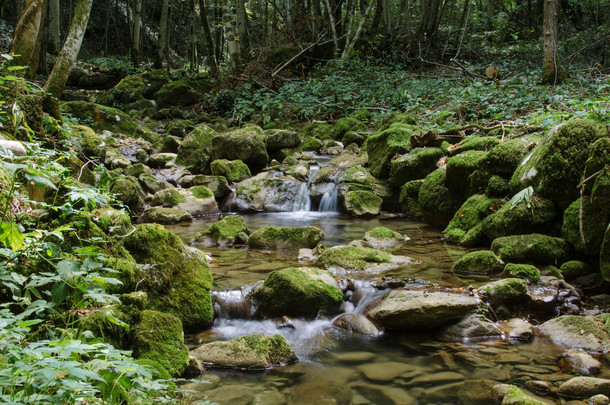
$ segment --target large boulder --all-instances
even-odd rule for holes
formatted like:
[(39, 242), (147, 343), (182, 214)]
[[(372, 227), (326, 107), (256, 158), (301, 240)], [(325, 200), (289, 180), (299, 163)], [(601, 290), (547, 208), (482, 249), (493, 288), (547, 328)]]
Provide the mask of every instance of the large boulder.
[(380, 214), (383, 201), (383, 199), (371, 191), (363, 190), (355, 190), (353, 191), (348, 191), (344, 197), (344, 208), (347, 213), (353, 216), (360, 217), (372, 217)]
[(490, 249), (495, 253), (505, 262), (520, 262), (544, 264), (555, 264), (560, 265), (570, 257), (570, 247), (566, 241), (562, 239), (540, 234), (530, 234), (526, 235), (515, 235), (498, 238), (493, 241)]
[(376, 227), (366, 232), (363, 240), (369, 247), (376, 248), (385, 248), (402, 244), (410, 239), (408, 236), (404, 235), (385, 227)]
[(223, 176), (205, 175), (198, 174), (200, 175), (187, 175), (182, 177), (177, 181), (181, 188), (188, 188), (201, 185), (208, 187), (213, 192), (216, 199), (220, 200), (230, 194), (231, 190), (229, 187), (227, 179)]
[(178, 208), (188, 212), (193, 217), (197, 217), (205, 215), (218, 213), (219, 211), (213, 192), (208, 188), (204, 186), (195, 186), (188, 189), (166, 189), (158, 192), (153, 196), (152, 205), (173, 208)]
[(444, 151), (440, 148), (417, 148), (412, 150), (407, 154), (399, 156), (391, 161), (391, 165), (389, 177), (389, 184), (394, 187), (400, 187), (408, 181), (425, 178), (430, 173), (436, 169), (436, 164), (440, 158), (444, 156)]
[(559, 208), (564, 209), (579, 196), (578, 184), (584, 179), (583, 175), (591, 147), (599, 138), (608, 137), (608, 129), (592, 121), (581, 119), (574, 119), (564, 124), (551, 129), (544, 138), (523, 161), (516, 169), (511, 179), (511, 187), (515, 193), (531, 185), (537, 193), (544, 197), (551, 199)]
[(382, 333), (377, 326), (370, 321), (369, 319), (362, 315), (349, 313), (345, 313), (337, 317), (333, 322), (333, 326), (346, 330), (350, 332), (362, 335), (373, 336), (377, 336)]
[(487, 152), (476, 150), (470, 150), (451, 157), (447, 159), (446, 170), (446, 177), (445, 184), (447, 188), (457, 195), (467, 195), (469, 190), (469, 177), (473, 172), (481, 167), (481, 164), (487, 153)]
[(610, 206), (610, 198), (602, 204), (593, 203), (591, 197), (586, 196), (581, 199), (575, 200), (564, 212), (562, 229), (562, 235), (575, 249), (579, 253), (591, 256), (595, 256), (600, 252), (600, 248), (609, 222)]
[(234, 205), (235, 211), (244, 212), (252, 211), (257, 212), (263, 211), (266, 212), (288, 212), (293, 210), (294, 206), (294, 201), (301, 188), (302, 182), (292, 178), (281, 177), (278, 173), (265, 172), (253, 177), (237, 183)]
[(267, 316), (277, 317), (284, 316), (301, 316), (313, 318), (321, 311), (333, 313), (338, 311), (343, 299), (343, 295), (331, 273), (326, 270), (308, 267), (288, 268), (272, 272), (262, 285), (255, 289), (252, 294), (257, 313)]
[(397, 154), (403, 154), (408, 152), (411, 146), (409, 139), (411, 135), (418, 129), (414, 126), (401, 124), (393, 124), (388, 128), (379, 133), (372, 135), (368, 138), (366, 143), (369, 160), (369, 165), (371, 173), (376, 177), (383, 178), (387, 177), (390, 172), (390, 163), (393, 157)]
[(210, 168), (213, 175), (224, 177), (228, 182), (233, 183), (239, 182), (251, 177), (251, 172), (248, 166), (241, 160), (237, 159), (238, 160), (216, 159), (210, 164)]
[(200, 124), (187, 135), (181, 143), (178, 149), (176, 160), (177, 164), (185, 166), (194, 173), (204, 173), (209, 171), (209, 166), (212, 159), (212, 138), (218, 134), (214, 129), (204, 124)]
[(529, 301), (527, 285), (525, 280), (518, 278), (507, 278), (495, 281), (482, 285), (479, 290), (488, 303), (489, 302), (492, 307), (497, 307), (501, 305), (509, 305), (517, 303), (525, 303)]
[(367, 316), (374, 321), (381, 325), (386, 329), (401, 330), (410, 330), (433, 329), (446, 323), (459, 320), (469, 313), (476, 312), (483, 302), (477, 297), (445, 292), (428, 292), (399, 289), (393, 290), (368, 312)]
[(244, 243), (248, 238), (250, 231), (247, 226), (243, 217), (236, 215), (228, 215), (209, 227), (207, 230), (200, 232), (195, 236), (192, 242), (196, 243), (200, 243), (206, 246), (212, 246), (216, 245), (223, 246), (231, 246), (237, 243)]
[(509, 178), (524, 158), (528, 147), (529, 142), (523, 138), (517, 138), (515, 139), (508, 140), (497, 145), (487, 153), (482, 162), (483, 167), (493, 173), (505, 178)]
[(426, 221), (437, 226), (446, 226), (459, 208), (463, 204), (464, 199), (449, 190), (445, 185), (446, 175), (446, 170), (443, 168), (439, 168), (428, 175), (424, 180), (420, 188), (418, 199), (419, 206)]
[(140, 218), (140, 222), (145, 223), (172, 224), (184, 222), (192, 222), (193, 218), (191, 214), (183, 209), (179, 208), (159, 207), (148, 207), (142, 214)]
[(268, 151), (273, 151), (280, 150), (286, 148), (291, 148), (298, 147), (301, 143), (301, 138), (298, 132), (286, 130), (280, 130), (274, 129), (265, 131), (264, 136), (266, 146)]
[(561, 344), (571, 348), (580, 349), (591, 352), (607, 352), (610, 348), (610, 330), (608, 324), (610, 320), (608, 313), (596, 316), (564, 315), (550, 320), (539, 326), (540, 333), (547, 336), (556, 344)]
[(283, 337), (279, 334), (273, 335), (267, 335), (256, 334), (252, 335), (247, 335), (228, 341), (219, 341), (205, 344), (191, 351), (191, 355), (206, 365), (218, 367), (246, 369), (267, 369), (288, 364), (298, 360), (293, 350)]
[(110, 192), (115, 195), (118, 201), (120, 201), (127, 206), (134, 215), (136, 215), (144, 208), (144, 199), (145, 195), (137, 180), (135, 178), (127, 176), (122, 176), (115, 180), (110, 188)]
[(488, 216), (481, 225), (482, 232), (489, 238), (492, 239), (503, 236), (539, 232), (546, 232), (552, 224), (556, 213), (554, 205), (550, 200), (542, 198), (535, 198), (530, 201), (521, 201), (514, 204), (511, 201), (507, 202), (496, 212)]
[(127, 104), (140, 101), (144, 99), (151, 99), (155, 93), (165, 84), (169, 82), (169, 76), (166, 70), (162, 69), (158, 69), (138, 74), (130, 75), (125, 77), (117, 84), (100, 98), (99, 102), (108, 106), (120, 108)]
[(133, 340), (132, 345), (135, 357), (140, 360), (146, 360), (143, 364), (154, 366), (161, 378), (168, 378), (181, 376), (189, 363), (189, 352), (184, 343), (184, 336), (181, 320), (171, 314), (150, 310), (141, 311), (140, 320), (134, 327), (132, 332)]
[(155, 224), (143, 224), (137, 226), (135, 231), (123, 240), (123, 244), (138, 263), (142, 265), (143, 279), (140, 288), (150, 293), (151, 299), (151, 307), (160, 311), (175, 315), (181, 320), (185, 328), (202, 328), (212, 323), (213, 313), (210, 291), (212, 283), (212, 276), (204, 256), (201, 252), (184, 244), (178, 236)]
[(219, 159), (240, 160), (247, 164), (249, 168), (257, 172), (264, 168), (267, 164), (268, 158), (263, 132), (261, 128), (256, 126), (248, 126), (243, 128), (239, 129), (216, 136), (212, 138), (212, 156), (213, 160)]
[(400, 188), (399, 201), (400, 208), (404, 214), (412, 218), (421, 218), (423, 215), (419, 201), (419, 196), (420, 190), (424, 180), (414, 180), (406, 183)]
[[(610, 380), (606, 379), (590, 377), (584, 377), (574, 377), (560, 385), (558, 392), (561, 395), (568, 398), (587, 399), (599, 394), (604, 395), (607, 397), (610, 396)], [(592, 404), (596, 402), (588, 402)]]
[(477, 194), (470, 197), (457, 211), (448, 225), (443, 232), (447, 241), (454, 243), (458, 243), (469, 246), (475, 245), (481, 242), (484, 236), (481, 223), (484, 219), (494, 212), (493, 209), (498, 204), (499, 200), (490, 198), (483, 194)]
[(211, 80), (201, 77), (203, 78), (198, 78), (180, 79), (163, 85), (159, 90), (155, 92), (153, 96), (159, 108), (177, 106), (186, 107), (200, 102), (206, 93), (210, 91), (213, 85)]
[(600, 250), (600, 259), (599, 266), (602, 276), (606, 281), (610, 281), (610, 223), (606, 230), (605, 234)]
[(290, 227), (266, 226), (257, 230), (250, 235), (248, 242), (249, 246), (253, 248), (278, 249), (290, 249), (297, 250), (303, 248), (314, 248), (321, 240), (324, 236), (322, 229), (313, 226), (299, 227)]

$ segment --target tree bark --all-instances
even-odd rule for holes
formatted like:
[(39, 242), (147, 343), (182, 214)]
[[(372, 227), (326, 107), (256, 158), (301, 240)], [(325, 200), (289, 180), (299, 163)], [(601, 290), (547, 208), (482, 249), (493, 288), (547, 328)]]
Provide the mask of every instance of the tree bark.
[(338, 37), (336, 29), (336, 24), (333, 12), (330, 5), (329, 0), (323, 0), (325, 1), (325, 5), (327, 9), (327, 13), (329, 18), (329, 24), (331, 29), (331, 33), (333, 42), (333, 55), (336, 55), (338, 51)]
[(210, 69), (210, 73), (212, 77), (218, 78), (219, 69), (215, 51), (214, 42), (208, 18), (205, 0), (199, 0), (200, 16), (203, 29), (206, 40), (206, 44), (209, 61)]
[(157, 69), (163, 69), (163, 61), (166, 50), (166, 42), (168, 27), (169, 5), (169, 0), (163, 0), (160, 21), (160, 26), (155, 59), (154, 66)]
[[(352, 51), (355, 44), (359, 38), (361, 34), (364, 25), (367, 18), (370, 13), (375, 2), (374, 0), (370, 0), (369, 4), (365, 12), (362, 17), (353, 37), (354, 38), (350, 38), (350, 35), (348, 35), (347, 42), (342, 54), (341, 60), (346, 61), (349, 57)], [(352, 33), (351, 32), (351, 26), (348, 32)]]
[(226, 40), (229, 59), (229, 65), (231, 71), (235, 71), (240, 64), (240, 57), (238, 39), (235, 34), (235, 27), (232, 14), (230, 11), (227, 1), (221, 1), (222, 6), (223, 22), (223, 26)]
[(16, 27), (12, 46), (11, 50), (11, 54), (20, 56), (15, 57), (13, 64), (16, 64), (29, 67), (23, 71), (26, 77), (31, 79), (35, 77), (39, 59), (38, 51), (40, 50), (39, 45), (39, 41), (41, 37), (43, 22), (43, 12), (46, 6), (46, 0), (27, 0), (25, 6), (24, 10)]
[(560, 64), (558, 57), (558, 32), (557, 28), (558, 14), (557, 0), (544, 0), (544, 5), (543, 44), (543, 71), (542, 80), (544, 84), (560, 84), (567, 78), (567, 74)]
[(57, 55), (61, 49), (60, 28), (60, 0), (49, 0), (48, 7), (48, 51), (53, 55)]
[(247, 61), (249, 54), (249, 45), (247, 16), (245, 6), (245, 0), (237, 0), (236, 3), (237, 25), (238, 41), (239, 45), (240, 59), (242, 61)]
[(47, 95), (43, 101), (43, 106), (48, 113), (57, 118), (60, 118), (59, 107), (57, 101), (63, 92), (71, 69), (79, 53), (87, 26), (93, 0), (77, 0), (76, 7), (69, 31), (61, 51), (45, 85), (44, 89)]
[(142, 24), (142, 0), (135, 0), (133, 12), (132, 39), (131, 56), (133, 65), (137, 68), (140, 62), (140, 43)]

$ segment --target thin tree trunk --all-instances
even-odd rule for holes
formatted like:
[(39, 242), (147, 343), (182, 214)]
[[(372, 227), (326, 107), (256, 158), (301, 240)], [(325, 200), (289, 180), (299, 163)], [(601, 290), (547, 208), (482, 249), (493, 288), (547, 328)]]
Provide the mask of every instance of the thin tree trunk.
[[(364, 25), (367, 18), (370, 13), (375, 2), (374, 0), (370, 0), (369, 4), (366, 10), (361, 19), (353, 38), (350, 38), (349, 33), (348, 35), (346, 47), (344, 48), (343, 53), (341, 59), (342, 61), (346, 61), (349, 57), (352, 51), (355, 44), (359, 38), (361, 34)], [(351, 33), (351, 24), (350, 27), (350, 31), (347, 31)]]
[(134, 67), (138, 68), (140, 61), (140, 46), (142, 23), (142, 0), (135, 0), (133, 12), (132, 44), (131, 54)]
[(207, 51), (210, 63), (210, 72), (213, 77), (218, 78), (219, 71), (218, 66), (212, 33), (210, 28), (209, 21), (207, 16), (207, 12), (205, 0), (199, 0), (200, 14), (201, 21), (204, 33), (206, 39), (206, 43)]
[(60, 0), (49, 0), (48, 7), (48, 51), (53, 55), (57, 55), (61, 49), (60, 28)]
[(332, 10), (330, 5), (329, 0), (324, 0), (326, 5), (327, 13), (329, 17), (329, 21), (333, 43), (333, 55), (336, 55), (338, 51), (338, 37), (336, 29), (336, 25), (333, 11)]
[(225, 32), (225, 36), (227, 44), (230, 68), (231, 71), (235, 71), (240, 64), (240, 58), (238, 40), (235, 34), (235, 27), (233, 19), (228, 5), (226, 1), (222, 1), (223, 27)]
[(383, 10), (382, 17), (383, 15), (384, 24), (386, 28), (386, 32), (389, 34), (392, 32), (393, 28), (393, 18), (391, 4), (392, 4), (390, 0), (383, 0)]
[(223, 21), (222, 10), (220, 3), (221, 0), (216, 0), (215, 5), (215, 20), (216, 32), (215, 30), (216, 37), (215, 46), (216, 60), (219, 62), (225, 58), (223, 58), (224, 40), (222, 22)]
[(546, 84), (560, 84), (567, 76), (567, 74), (560, 64), (558, 58), (558, 32), (557, 28), (558, 14), (557, 0), (544, 0), (543, 48), (543, 53), (544, 57), (543, 64), (543, 74), (542, 81)]
[(166, 50), (166, 40), (168, 28), (169, 2), (169, 0), (163, 0), (160, 20), (160, 24), (158, 40), (154, 65), (155, 69), (163, 69), (163, 61)]
[(30, 79), (35, 77), (39, 59), (38, 51), (40, 50), (38, 42), (41, 38), (42, 28), (44, 19), (43, 17), (46, 4), (46, 0), (27, 0), (25, 6), (24, 10), (16, 27), (11, 52), (14, 55), (20, 55), (15, 58), (14, 63), (20, 65), (29, 67), (22, 72)]
[(247, 61), (249, 54), (249, 42), (247, 26), (248, 26), (247, 20), (247, 16), (245, 7), (244, 0), (237, 0), (236, 3), (237, 25), (237, 31), (239, 40), (238, 43), (239, 43), (240, 59), (243, 61)]
[(44, 89), (47, 95), (43, 101), (43, 106), (48, 113), (57, 118), (60, 118), (59, 107), (57, 100), (61, 97), (71, 69), (78, 56), (85, 33), (93, 1), (94, 0), (77, 0), (76, 8), (74, 13), (74, 17), (71, 23), (69, 31), (61, 51), (45, 85)]

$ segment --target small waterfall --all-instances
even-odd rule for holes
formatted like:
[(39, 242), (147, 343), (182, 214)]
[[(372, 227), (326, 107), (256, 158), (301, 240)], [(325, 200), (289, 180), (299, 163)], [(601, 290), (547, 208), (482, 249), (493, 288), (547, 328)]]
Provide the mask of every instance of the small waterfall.
[(251, 318), (254, 314), (254, 308), (249, 296), (250, 293), (254, 287), (254, 285), (247, 285), (238, 290), (220, 291), (212, 292), (215, 316), (217, 319), (235, 318), (244, 319)]
[(338, 192), (339, 188), (336, 184), (332, 189), (325, 192), (322, 197), (320, 203), (318, 211), (323, 212), (338, 212)]
[(235, 185), (233, 185), (229, 186), (230, 189), (230, 193), (224, 198), (221, 204), (220, 209), (221, 212), (232, 213), (232, 208), (236, 195), (235, 189)]
[(311, 211), (311, 199), (309, 195), (313, 179), (320, 169), (320, 165), (311, 165), (309, 168), (309, 172), (308, 179), (307, 183), (303, 183), (296, 197), (294, 202), (293, 211)]
[(349, 301), (345, 301), (342, 309), (346, 313), (351, 313), (364, 315), (378, 297), (384, 294), (385, 290), (381, 290), (376, 288), (369, 282), (361, 280), (351, 280), (352, 285), (350, 288), (352, 293)]

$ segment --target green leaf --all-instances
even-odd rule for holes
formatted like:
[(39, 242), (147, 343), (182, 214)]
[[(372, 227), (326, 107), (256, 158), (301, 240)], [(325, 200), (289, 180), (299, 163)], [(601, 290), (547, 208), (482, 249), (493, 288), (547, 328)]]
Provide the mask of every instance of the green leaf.
[(76, 261), (61, 260), (57, 265), (57, 272), (60, 276), (62, 280), (69, 282), (74, 279), (74, 273), (80, 272), (80, 263)]
[(23, 234), (17, 225), (12, 223), (0, 222), (0, 241), (8, 248), (14, 251), (20, 250), (24, 247), (24, 243), (25, 239)]
[(66, 283), (62, 282), (60, 283), (56, 283), (52, 288), (51, 292), (52, 302), (58, 305), (62, 304), (65, 300), (69, 294), (70, 288)]
[(526, 201), (527, 207), (531, 209), (531, 199), (534, 193), (533, 187), (531, 186), (530, 186), (526, 188), (517, 193), (516, 195), (512, 197), (510, 201), (511, 205), (511, 209), (513, 208), (522, 201)]
[(50, 181), (48, 177), (41, 172), (35, 169), (31, 168), (27, 168), (24, 175), (26, 179), (34, 184), (35, 186), (49, 188), (55, 190), (58, 188)]

